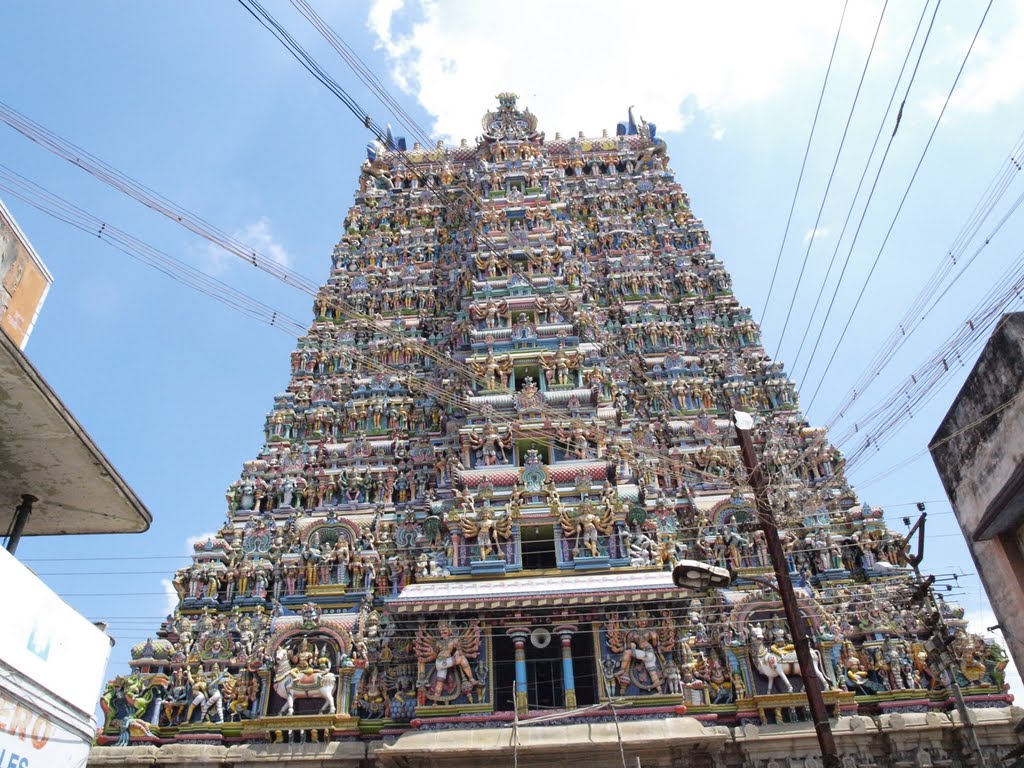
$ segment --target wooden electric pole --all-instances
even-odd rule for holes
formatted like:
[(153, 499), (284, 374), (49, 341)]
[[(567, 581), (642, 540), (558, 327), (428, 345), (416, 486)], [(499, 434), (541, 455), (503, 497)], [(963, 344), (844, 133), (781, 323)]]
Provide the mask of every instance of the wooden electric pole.
[(748, 481), (754, 492), (758, 520), (765, 537), (769, 556), (774, 569), (777, 588), (795, 648), (811, 716), (816, 732), (825, 768), (841, 768), (823, 696), (814, 669), (808, 638), (793, 588), (786, 559), (782, 547), (775, 518), (769, 502), (765, 478), (755, 454), (750, 434), (753, 421), (749, 414), (734, 412), (734, 423), (743, 461), (748, 473)]

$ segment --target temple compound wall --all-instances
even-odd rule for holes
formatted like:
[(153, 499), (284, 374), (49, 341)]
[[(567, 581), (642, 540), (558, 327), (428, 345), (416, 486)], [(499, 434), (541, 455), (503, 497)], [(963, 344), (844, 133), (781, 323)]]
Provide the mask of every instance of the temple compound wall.
[[(762, 348), (759, 328), (733, 294), (731, 279), (668, 165), (667, 149), (653, 125), (630, 117), (613, 136), (548, 139), (513, 94), (501, 94), (474, 145), (410, 149), (390, 135), (372, 144), (309, 329), (291, 356), (291, 380), (266, 417), (264, 447), (227, 491), (227, 520), (173, 579), (181, 601), (151, 639), (133, 648), (130, 674), (111, 680), (102, 700), (107, 719), (92, 754), (92, 764), (255, 764), (288, 760), (320, 765), (401, 766), (507, 764), (560, 765), (578, 756), (597, 766), (640, 756), (642, 764), (815, 768), (815, 749), (800, 675), (730, 420), (733, 408), (756, 415), (755, 448), (767, 474), (803, 621), (814, 644), (814, 677), (835, 720), (847, 765), (964, 765), (955, 691), (960, 690), (981, 742), (992, 752), (1012, 746), (1017, 713), (1003, 682), (1004, 651), (969, 632), (961, 609), (919, 589), (902, 537), (886, 528), (882, 511), (860, 501), (846, 479), (842, 454), (800, 413), (795, 385)], [(673, 584), (672, 567), (685, 561), (729, 570), (729, 584), (682, 591)], [(941, 653), (928, 642), (938, 632), (949, 641)]]

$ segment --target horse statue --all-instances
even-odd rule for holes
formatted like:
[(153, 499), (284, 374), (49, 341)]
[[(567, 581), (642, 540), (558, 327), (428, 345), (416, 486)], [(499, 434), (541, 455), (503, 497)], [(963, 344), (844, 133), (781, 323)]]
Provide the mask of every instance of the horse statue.
[[(787, 675), (802, 674), (794, 651), (787, 651), (780, 653), (766, 646), (763, 627), (754, 624), (749, 631), (750, 657), (755, 668), (769, 680), (766, 694), (772, 694), (776, 678), (780, 678), (787, 693), (792, 693), (793, 687)], [(827, 691), (835, 687), (825, 676), (822, 670), (820, 651), (810, 648), (814, 674)]]
[(335, 710), (334, 697), (337, 680), (336, 675), (328, 670), (316, 670), (308, 669), (300, 671), (292, 668), (287, 648), (280, 646), (275, 654), (274, 691), (286, 701), (278, 714), (294, 715), (294, 698), (320, 698), (325, 702), (317, 714), (334, 714)]

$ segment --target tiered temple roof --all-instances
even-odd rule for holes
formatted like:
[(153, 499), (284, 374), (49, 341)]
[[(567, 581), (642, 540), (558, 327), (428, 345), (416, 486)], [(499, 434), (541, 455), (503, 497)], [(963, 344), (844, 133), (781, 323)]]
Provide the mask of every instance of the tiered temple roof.
[[(911, 601), (916, 581), (902, 538), (885, 527), (881, 511), (858, 502), (826, 433), (807, 424), (784, 366), (766, 355), (750, 311), (733, 295), (731, 278), (668, 164), (667, 150), (653, 125), (631, 119), (613, 136), (548, 140), (512, 94), (502, 94), (474, 146), (405, 149), (402, 139), (372, 144), (310, 328), (291, 355), (291, 380), (267, 416), (265, 446), (227, 491), (227, 520), (215, 538), (196, 544), (194, 563), (174, 576), (180, 602), (150, 641), (133, 648), (132, 672), (107, 686), (102, 744), (240, 743), (374, 739), (406, 733), (491, 727), (561, 707), (580, 722), (692, 717), (707, 723), (767, 726), (806, 718), (800, 681), (730, 418), (734, 408), (757, 415), (756, 442), (783, 526), (788, 562), (814, 643), (826, 701), (837, 714), (946, 713), (952, 706), (948, 684), (926, 642), (941, 628), (949, 640), (952, 674), (977, 706), (1005, 706), (1001, 650), (968, 633), (959, 607)], [(731, 586), (686, 594), (673, 586), (670, 570), (682, 558), (730, 568)]]

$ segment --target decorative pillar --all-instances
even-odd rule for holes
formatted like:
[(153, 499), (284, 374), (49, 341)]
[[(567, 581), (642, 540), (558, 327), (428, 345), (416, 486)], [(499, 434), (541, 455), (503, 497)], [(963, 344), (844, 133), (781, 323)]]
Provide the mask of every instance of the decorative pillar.
[(336, 716), (346, 716), (350, 715), (353, 693), (353, 679), (356, 669), (352, 666), (345, 665), (339, 668), (338, 683), (339, 691), (335, 694), (339, 701), (336, 701)]
[(451, 533), (452, 549), (452, 566), (457, 567), (463, 565), (462, 548), (462, 537), (461, 530), (457, 528)]
[(261, 682), (258, 700), (258, 712), (264, 715), (273, 714), (269, 712), (270, 696), (272, 687), (271, 682), (272, 675), (270, 670), (264, 668), (257, 672)]
[(562, 648), (562, 662), (564, 697), (564, 705), (567, 710), (575, 709), (577, 705), (574, 676), (574, 670), (571, 646), (572, 637), (578, 627), (570, 625), (563, 625), (555, 628), (555, 632), (560, 636)]
[(529, 629), (517, 627), (507, 631), (514, 643), (515, 674), (514, 697), (516, 711), (522, 715), (528, 711), (528, 697), (527, 672), (525, 654), (525, 644), (529, 634)]

